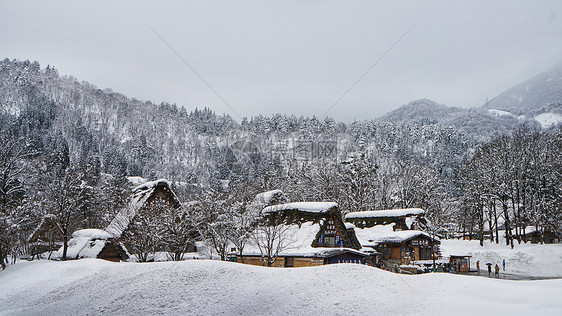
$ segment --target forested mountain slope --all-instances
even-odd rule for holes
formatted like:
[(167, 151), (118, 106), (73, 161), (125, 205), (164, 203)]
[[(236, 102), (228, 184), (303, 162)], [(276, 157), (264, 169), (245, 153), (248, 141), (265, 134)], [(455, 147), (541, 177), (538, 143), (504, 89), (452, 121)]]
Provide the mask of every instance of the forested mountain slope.
[(513, 112), (518, 110), (526, 112), (530, 110), (536, 110), (552, 103), (562, 103), (562, 63), (515, 86), (507, 90), (483, 105), (484, 109), (494, 109), (505, 110)]
[(71, 160), (99, 157), (102, 172), (113, 173), (119, 168), (128, 175), (155, 178), (163, 177), (200, 186), (210, 186), (218, 180), (226, 180), (255, 178), (274, 166), (276, 174), (287, 175), (304, 164), (328, 158), (335, 163), (356, 156), (358, 151), (368, 152), (373, 159), (393, 156), (398, 154), (415, 159), (440, 171), (458, 164), (474, 144), (473, 138), (465, 136), (454, 129), (425, 122), (392, 123), (377, 121), (354, 122), (350, 124), (338, 123), (329, 118), (324, 119), (299, 117), (288, 115), (260, 116), (245, 119), (239, 124), (227, 115), (218, 116), (208, 109), (188, 111), (184, 108), (165, 103), (157, 104), (137, 100), (106, 89), (102, 90), (86, 82), (80, 82), (71, 76), (62, 76), (51, 66), (41, 69), (39, 63), (4, 59), (0, 64), (0, 111), (4, 125), (16, 129), (37, 146), (38, 151), (46, 150), (50, 142), (63, 142), (68, 147)]
[(547, 112), (545, 108), (536, 109), (527, 113), (534, 114), (525, 116), (518, 112), (511, 113), (506, 111), (499, 111), (494, 109), (474, 108), (466, 108), (452, 107), (445, 105), (439, 104), (431, 100), (422, 99), (413, 101), (381, 117), (380, 120), (398, 123), (408, 123), (417, 122), (435, 124), (443, 126), (451, 126), (472, 138), (484, 141), (498, 135), (509, 133), (523, 125), (527, 125), (539, 127), (539, 122), (532, 117)]

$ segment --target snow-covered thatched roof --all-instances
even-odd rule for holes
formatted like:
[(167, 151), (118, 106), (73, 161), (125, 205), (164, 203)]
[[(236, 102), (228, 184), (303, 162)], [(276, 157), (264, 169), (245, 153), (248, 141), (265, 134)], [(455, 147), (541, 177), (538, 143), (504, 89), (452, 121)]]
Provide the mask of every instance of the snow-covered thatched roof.
[(126, 179), (133, 185), (138, 186), (147, 182), (148, 181), (144, 178), (137, 176), (130, 176)]
[(158, 179), (160, 180), (151, 181), (143, 183), (139, 185), (133, 189), (133, 192), (136, 193), (152, 189), (156, 188), (158, 185), (162, 184), (166, 184), (167, 186), (171, 186), (171, 182), (165, 179)]
[(254, 197), (254, 202), (263, 204), (267, 205), (273, 203), (271, 202), (277, 199), (283, 198), (284, 193), (280, 190), (276, 189), (277, 190), (273, 190), (264, 192), (257, 194), (255, 198)]
[(280, 212), (282, 211), (295, 210), (300, 212), (321, 214), (326, 213), (333, 208), (337, 208), (339, 204), (332, 202), (292, 202), (294, 203), (289, 203), (269, 206), (263, 209), (262, 212), (264, 214)]
[(422, 215), (426, 212), (420, 208), (407, 208), (405, 209), (393, 209), (387, 210), (365, 211), (351, 212), (345, 216), (345, 220), (352, 219), (375, 218), (382, 218), (403, 217), (414, 216), (418, 215)]
[(282, 203), (286, 201), (284, 194), (281, 190), (272, 190), (257, 194), (251, 203), (249, 204), (248, 209), (257, 214), (264, 208), (271, 205)]
[[(77, 231), (72, 234), (72, 237), (68, 243), (67, 256), (69, 258), (97, 258), (99, 254), (103, 249), (108, 239), (113, 237), (107, 232), (100, 229), (83, 229)], [(63, 247), (61, 247), (56, 254), (56, 257), (62, 257), (63, 253)]]
[[(355, 228), (355, 233), (359, 241), (363, 247), (373, 247), (383, 243), (401, 243), (419, 237), (432, 239), (431, 235), (422, 231), (416, 230), (408, 230), (394, 231), (395, 224), (390, 224), (388, 225), (379, 225), (367, 228)], [(440, 241), (436, 236), (433, 240)]]
[(159, 179), (161, 180), (152, 181), (141, 184), (133, 189), (133, 193), (126, 207), (121, 210), (116, 216), (105, 230), (114, 237), (119, 238), (123, 232), (127, 229), (131, 221), (142, 207), (145, 206), (148, 201), (158, 188), (166, 188), (169, 193), (173, 203), (179, 207), (181, 204), (176, 196), (170, 188), (170, 182), (165, 179)]
[(61, 240), (64, 234), (57, 221), (56, 215), (52, 214), (45, 214), (38, 225), (30, 235), (27, 242), (39, 242), (45, 240), (40, 240), (43, 233), (50, 232), (54, 234), (53, 239), (60, 235)]
[[(301, 224), (281, 225), (285, 228), (283, 234), (285, 249), (280, 252), (279, 256), (317, 257), (329, 257), (346, 252), (352, 252), (364, 256), (368, 255), (353, 248), (337, 247), (332, 248), (324, 247), (313, 247), (313, 244), (321, 228), (321, 223), (307, 222)], [(256, 244), (252, 242), (244, 248), (244, 255), (255, 256), (261, 256), (260, 250)]]

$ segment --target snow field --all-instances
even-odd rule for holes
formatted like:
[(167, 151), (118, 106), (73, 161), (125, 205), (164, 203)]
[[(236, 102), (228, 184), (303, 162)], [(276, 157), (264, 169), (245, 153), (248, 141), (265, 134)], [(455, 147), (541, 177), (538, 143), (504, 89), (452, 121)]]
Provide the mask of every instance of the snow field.
[[(496, 244), (485, 241), (483, 248), (480, 246), (479, 241), (474, 240), (470, 241), (462, 240), (441, 240), (441, 251), (444, 256), (455, 255), (472, 255), (471, 262), (471, 267), (476, 269), (476, 261), (479, 260), (481, 269), (486, 269), (485, 263), (489, 262), (493, 264), (497, 264), (502, 268), (502, 260), (505, 259), (506, 263), (506, 272), (510, 273), (534, 276), (555, 277), (562, 277), (562, 244), (519, 244), (516, 243), (513, 249), (504, 243)], [(562, 288), (560, 292), (562, 295)]]
[(453, 312), (457, 315), (490, 314), (499, 315), (560, 315), (562, 311), (562, 280), (513, 281), (443, 274), (429, 274), (413, 276), (394, 274), (370, 267), (351, 264), (339, 264), (319, 267), (286, 269), (258, 267), (234, 263), (206, 260), (193, 260), (178, 262), (146, 263), (114, 263), (93, 259), (85, 259), (76, 261), (56, 262), (43, 260), (16, 264), (0, 272), (0, 315), (75, 315), (122, 314), (210, 315), (218, 314), (235, 315), (241, 314), (302, 315), (443, 315)]

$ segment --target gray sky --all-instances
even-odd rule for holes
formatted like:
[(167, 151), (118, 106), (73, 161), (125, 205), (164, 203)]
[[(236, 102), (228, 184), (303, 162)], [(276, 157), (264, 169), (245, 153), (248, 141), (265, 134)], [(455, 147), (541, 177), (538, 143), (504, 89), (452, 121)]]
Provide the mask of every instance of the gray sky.
[(52, 1), (0, 0), (0, 57), (36, 60), (44, 67), (48, 64), (55, 65), (60, 74), (68, 74), (103, 88), (110, 88), (134, 98), (156, 102), (167, 101), (191, 109), (207, 106), (220, 113), (236, 116), (147, 26), (152, 26), (176, 51), (196, 69), (241, 116), (278, 113), (321, 116), (409, 27), (416, 25), (329, 114), (337, 120), (348, 121), (375, 118), (415, 99), (428, 98), (447, 105), (467, 107), (478, 106), (512, 86), (562, 61), (562, 1), (450, 1), (382, 1), (296, 0), (276, 1), (256, 0), (154, 1)]

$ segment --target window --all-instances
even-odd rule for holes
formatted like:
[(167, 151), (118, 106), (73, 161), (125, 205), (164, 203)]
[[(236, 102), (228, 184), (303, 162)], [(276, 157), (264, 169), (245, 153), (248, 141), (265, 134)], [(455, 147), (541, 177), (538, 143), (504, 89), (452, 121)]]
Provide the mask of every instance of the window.
[(294, 267), (294, 257), (286, 257), (285, 260), (285, 267)]
[(392, 253), (391, 248), (387, 247), (383, 247), (385, 248), (382, 248), (382, 255), (384, 259), (390, 259), (392, 257)]
[(324, 246), (327, 247), (336, 247), (335, 236), (325, 236), (324, 239)]
[(430, 260), (432, 259), (431, 254), (431, 248), (420, 248), (420, 260)]

